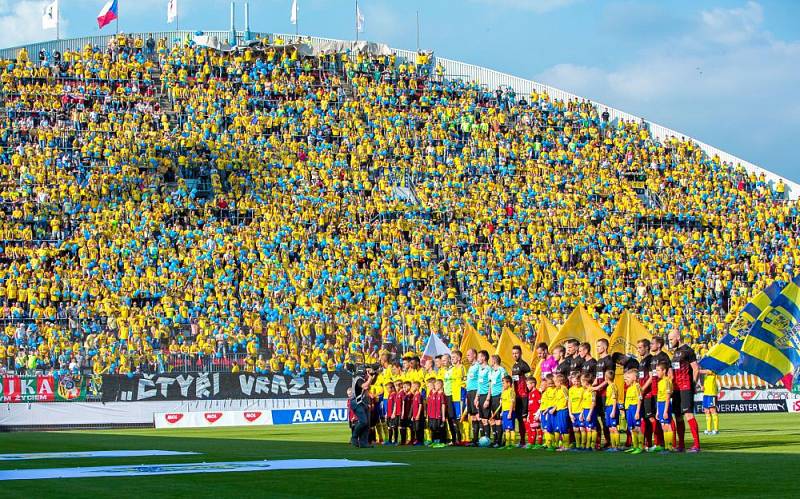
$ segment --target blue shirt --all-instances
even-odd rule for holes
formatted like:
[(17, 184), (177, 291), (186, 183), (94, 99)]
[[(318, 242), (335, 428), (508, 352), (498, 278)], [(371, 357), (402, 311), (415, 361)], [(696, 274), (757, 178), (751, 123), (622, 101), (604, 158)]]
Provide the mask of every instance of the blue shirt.
[(490, 372), (489, 377), (492, 396), (501, 396), (503, 388), (502, 383), (503, 377), (507, 375), (506, 370), (501, 366), (499, 366), (495, 369), (490, 368)]
[(478, 384), (477, 393), (480, 395), (484, 395), (488, 394), (490, 386), (490, 373), (492, 369), (487, 365), (483, 366), (480, 366), (478, 370)]
[(467, 372), (466, 383), (466, 391), (476, 391), (478, 388), (478, 375), (480, 367), (478, 363), (473, 363), (469, 368)]

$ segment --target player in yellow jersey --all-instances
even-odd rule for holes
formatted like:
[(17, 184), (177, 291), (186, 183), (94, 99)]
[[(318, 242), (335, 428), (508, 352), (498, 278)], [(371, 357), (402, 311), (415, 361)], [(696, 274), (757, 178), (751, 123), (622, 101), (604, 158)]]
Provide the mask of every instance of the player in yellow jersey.
[(706, 424), (707, 428), (704, 433), (707, 435), (717, 435), (719, 430), (719, 425), (717, 405), (717, 399), (719, 392), (716, 373), (702, 368), (699, 373), (704, 376), (703, 385), (703, 408), (706, 418)]
[(641, 434), (641, 418), (642, 394), (641, 387), (638, 381), (638, 368), (628, 368), (624, 374), (624, 378), (626, 387), (625, 391), (624, 404), (626, 415), (627, 428), (631, 435), (631, 448), (625, 451), (626, 453), (635, 454), (643, 453), (644, 441)]
[(670, 403), (673, 390), (671, 378), (667, 376), (670, 366), (669, 362), (663, 361), (656, 366), (656, 373), (659, 379), (657, 388), (656, 407), (656, 415), (657, 421), (661, 424), (664, 434), (664, 441), (665, 447), (656, 446), (651, 449), (653, 451), (671, 452), (673, 444), (673, 435)]
[(564, 444), (562, 437), (569, 432), (568, 390), (566, 383), (568, 378), (563, 374), (557, 374), (554, 379), (555, 383), (555, 392), (553, 398), (553, 407), (551, 411), (555, 419), (553, 429), (553, 444), (551, 450), (565, 451), (569, 449)]
[(552, 374), (548, 374), (542, 382), (542, 391), (541, 402), (539, 411), (542, 428), (544, 435), (544, 447), (549, 448), (552, 446), (554, 429), (553, 424), (553, 418), (551, 411), (554, 407), (555, 388)]
[(466, 444), (468, 433), (462, 435), (462, 415), (465, 411), (462, 402), (465, 398), (465, 385), (466, 371), (461, 361), (461, 353), (456, 350), (450, 355), (444, 355), (443, 364), (448, 366), (444, 375), (444, 391), (446, 399), (448, 413), (447, 413), (449, 429), (451, 436), (451, 440), (454, 445), (459, 445)]
[(374, 396), (378, 407), (377, 409), (378, 419), (375, 423), (375, 430), (377, 442), (378, 444), (382, 444), (386, 435), (384, 429), (386, 413), (385, 409), (386, 405), (384, 402), (385, 396), (385, 386), (387, 374), (391, 374), (389, 370), (383, 369), (380, 373), (373, 377), (373, 382), (370, 391)]
[(511, 376), (507, 375), (503, 379), (503, 389), (501, 393), (501, 418), (504, 434), (505, 444), (504, 449), (511, 449), (515, 448), (514, 442), (515, 438), (514, 424), (515, 420), (514, 410), (515, 411), (516, 394)]
[(568, 393), (568, 398), (569, 412), (575, 436), (577, 449), (581, 449), (585, 448), (584, 436), (587, 435), (583, 431), (581, 418), (582, 408), (582, 402), (584, 394), (584, 389), (581, 385), (578, 373), (573, 373), (570, 377), (570, 387)]
[(582, 388), (584, 389), (581, 404), (582, 413), (580, 419), (581, 429), (586, 451), (594, 451), (597, 435), (597, 429), (595, 424), (596, 400), (596, 393), (593, 389), (593, 385), (595, 378), (591, 373), (586, 373), (581, 375), (580, 379)]
[(605, 370), (604, 380), (607, 384), (606, 388), (605, 405), (604, 409), (605, 413), (604, 423), (607, 429), (608, 427), (611, 440), (611, 444), (606, 452), (618, 452), (619, 448), (620, 440), (618, 428), (619, 422), (619, 396), (617, 387), (614, 383), (615, 375), (615, 370)]

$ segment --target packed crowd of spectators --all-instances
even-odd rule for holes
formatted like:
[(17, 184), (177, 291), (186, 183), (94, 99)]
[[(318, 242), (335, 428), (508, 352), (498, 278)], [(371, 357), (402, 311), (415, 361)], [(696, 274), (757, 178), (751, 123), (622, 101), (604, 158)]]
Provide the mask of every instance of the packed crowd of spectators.
[(172, 369), (177, 358), (198, 362), (236, 358), (234, 369), (293, 373), (376, 361), (381, 350), (420, 350), (431, 331), (458, 345), (466, 321), (493, 339), (505, 325), (532, 343), (539, 313), (558, 324), (581, 302), (609, 333), (623, 309), (636, 313), (653, 334), (663, 335), (676, 328), (701, 351), (724, 331), (750, 296), (774, 279), (789, 280), (799, 253), (797, 203), (785, 198), (786, 187), (705, 155), (696, 145), (679, 137), (656, 142), (640, 122), (611, 121), (588, 102), (552, 100), (546, 93), (524, 95), (445, 78), (426, 56), (414, 61), (349, 52), (302, 57), (296, 47), (272, 39), (246, 50), (225, 53), (187, 43), (122, 36), (108, 46), (34, 56), (22, 50), (14, 60), (0, 61), (4, 106), (0, 124), (0, 365), (14, 371), (91, 369), (96, 374)]

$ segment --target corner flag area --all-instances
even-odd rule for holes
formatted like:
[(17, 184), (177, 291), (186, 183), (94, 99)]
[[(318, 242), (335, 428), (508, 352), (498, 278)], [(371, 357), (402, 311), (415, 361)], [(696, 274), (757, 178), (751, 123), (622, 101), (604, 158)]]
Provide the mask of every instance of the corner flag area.
[[(502, 490), (555, 492), (567, 496), (605, 496), (638, 487), (635, 483), (659, 483), (659, 497), (755, 497), (786, 496), (785, 475), (800, 466), (800, 434), (795, 414), (731, 414), (724, 419), (728, 427), (717, 436), (705, 438), (703, 452), (693, 456), (586, 453), (556, 453), (519, 449), (510, 450), (463, 448), (376, 447), (372, 449), (357, 449), (346, 444), (349, 437), (347, 426), (339, 424), (301, 425), (287, 427), (195, 429), (9, 433), (0, 435), (0, 448), (7, 453), (105, 451), (160, 449), (198, 454), (153, 456), (144, 461), (141, 457), (48, 459), (0, 462), (0, 477), (4, 470), (31, 470), (129, 466), (154, 471), (176, 465), (197, 466), (197, 471), (165, 476), (120, 476), (70, 479), (68, 475), (52, 479), (2, 481), (5, 497), (39, 496), (44, 497), (123, 497), (130, 494), (140, 497), (222, 497), (234, 494), (304, 497), (353, 497), (353, 484), (370, 485), (378, 497), (397, 497), (417, 493), (427, 496), (450, 496), (468, 490), (471, 497), (489, 497), (498, 492), (498, 482), (504, 482)], [(267, 472), (239, 472), (232, 463), (262, 461), (285, 463), (282, 468)], [(314, 466), (310, 460), (360, 463), (353, 467)], [(225, 463), (231, 472), (204, 472), (213, 463)], [(398, 463), (406, 466), (369, 466), (363, 463)], [(298, 469), (287, 469), (293, 460), (300, 462)]]

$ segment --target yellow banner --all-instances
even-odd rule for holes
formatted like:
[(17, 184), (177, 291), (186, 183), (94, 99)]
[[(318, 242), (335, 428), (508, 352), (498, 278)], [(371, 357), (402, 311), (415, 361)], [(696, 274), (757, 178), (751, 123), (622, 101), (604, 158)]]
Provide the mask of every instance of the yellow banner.
[(581, 342), (587, 342), (591, 344), (594, 351), (594, 345), (597, 339), (602, 338), (607, 338), (607, 336), (598, 323), (590, 316), (583, 305), (579, 304), (568, 317), (556, 336), (550, 343), (550, 349), (564, 342), (569, 339), (576, 339)]
[(643, 339), (651, 339), (652, 336), (643, 324), (637, 319), (635, 315), (625, 310), (622, 314), (609, 341), (609, 353), (635, 354), (637, 351), (637, 342)]
[(512, 355), (513, 346), (517, 345), (520, 347), (523, 359), (531, 366), (534, 359), (534, 352), (529, 348), (527, 344), (523, 342), (508, 328), (504, 327), (495, 352), (501, 359), (501, 363), (509, 372), (514, 362)]

